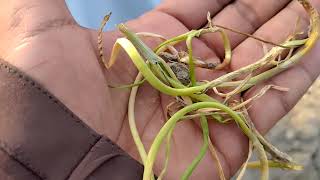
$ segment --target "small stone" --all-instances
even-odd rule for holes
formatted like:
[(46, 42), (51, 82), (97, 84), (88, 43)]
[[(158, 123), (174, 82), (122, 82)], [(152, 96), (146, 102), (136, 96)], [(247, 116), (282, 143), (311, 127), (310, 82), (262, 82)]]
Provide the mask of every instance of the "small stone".
[(169, 66), (177, 77), (180, 82), (184, 85), (188, 85), (190, 82), (189, 70), (187, 66), (188, 65), (186, 65), (182, 63), (176, 62), (174, 63), (168, 63)]
[(295, 132), (292, 130), (287, 130), (285, 134), (286, 139), (291, 140), (295, 138)]

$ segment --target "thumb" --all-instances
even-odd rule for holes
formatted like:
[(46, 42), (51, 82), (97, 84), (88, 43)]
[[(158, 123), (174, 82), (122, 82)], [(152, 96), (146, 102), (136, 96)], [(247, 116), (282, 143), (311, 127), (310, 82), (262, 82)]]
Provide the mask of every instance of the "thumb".
[(60, 20), (64, 19), (65, 20), (73, 20), (73, 19), (66, 5), (65, 0), (13, 0), (9, 1), (0, 1), (0, 9), (3, 13), (1, 17), (1, 21), (11, 21), (12, 23), (6, 25), (13, 26), (17, 26), (26, 21), (31, 23), (35, 25), (38, 24), (48, 23), (49, 21)]
[[(8, 48), (10, 44), (14, 47), (13, 43), (19, 38), (25, 38), (32, 37), (52, 29), (57, 29), (63, 26), (71, 25), (75, 25), (76, 23), (73, 18), (66, 5), (65, 0), (13, 0), (9, 1), (0, 1), (0, 36), (1, 44), (5, 44)], [(0, 53), (3, 55), (1, 52), (5, 47), (0, 47)]]

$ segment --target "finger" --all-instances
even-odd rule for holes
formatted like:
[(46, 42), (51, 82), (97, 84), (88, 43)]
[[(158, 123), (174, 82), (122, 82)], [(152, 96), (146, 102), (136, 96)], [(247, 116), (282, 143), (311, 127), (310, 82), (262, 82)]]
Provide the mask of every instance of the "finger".
[(197, 29), (204, 25), (206, 22), (206, 16), (207, 12), (209, 12), (213, 15), (214, 15), (218, 12), (223, 9), (223, 7), (232, 1), (233, 0), (203, 0), (199, 1), (189, 0), (166, 0), (160, 5), (156, 8), (158, 10), (170, 15), (170, 16), (174, 17), (182, 23), (189, 29)]
[[(287, 37), (295, 31), (295, 26), (299, 17), (300, 19), (298, 27), (300, 27), (298, 31), (306, 31), (306, 27), (308, 26), (309, 22), (307, 15), (302, 7), (298, 2), (295, 1), (290, 4), (283, 10), (254, 33), (255, 36), (260, 37), (267, 40), (272, 42), (279, 43), (283, 42)], [(261, 58), (264, 54), (262, 46), (262, 43), (258, 41), (248, 37), (245, 41), (240, 44), (233, 50), (233, 54), (234, 60), (231, 65), (231, 69), (235, 70), (250, 64)]]
[[(230, 4), (223, 9), (223, 10), (213, 17), (212, 22), (218, 25), (222, 25), (226, 27), (241, 31), (241, 32), (252, 33), (263, 24), (276, 14), (287, 5), (290, 0), (276, 0), (260, 1), (256, 2), (256, 0), (238, 0), (234, 3)], [(222, 39), (220, 38), (218, 34), (205, 34), (201, 39), (205, 41), (209, 48), (214, 49), (219, 57), (223, 57), (224, 52)], [(245, 36), (230, 32), (231, 31), (226, 31), (228, 34), (232, 48), (236, 47), (238, 44), (246, 38)]]
[(8, 12), (7, 16), (14, 21), (14, 24), (18, 24), (23, 22), (24, 20), (29, 22), (30, 24), (29, 25), (44, 23), (45, 21), (59, 19), (73, 19), (68, 9), (64, 0), (28, 0), (24, 1), (16, 0), (12, 0), (14, 1), (7, 2), (3, 2), (1, 3), (1, 7), (5, 7), (4, 11)]
[(320, 43), (318, 42), (316, 47), (308, 55), (301, 59), (302, 62), (290, 69), (262, 84), (258, 86), (253, 90), (248, 92), (245, 96), (247, 98), (255, 94), (263, 87), (268, 84), (272, 84), (289, 88), (289, 92), (280, 92), (275, 90), (271, 90), (259, 99), (253, 102), (249, 111), (250, 115), (256, 126), (259, 131), (264, 134), (271, 128), (285, 115), (291, 110), (301, 97), (305, 94), (308, 89), (316, 79), (320, 72), (319, 68), (320, 64), (318, 57), (318, 53), (320, 50)]
[[(317, 46), (311, 53), (301, 60), (301, 63), (273, 78), (269, 81), (251, 90), (245, 95), (247, 98), (258, 92), (265, 84), (272, 84), (289, 88), (290, 92), (280, 92), (273, 90), (268, 91), (264, 96), (254, 102), (250, 108), (250, 114), (255, 122), (259, 130), (265, 133), (269, 129), (283, 116), (291, 109), (308, 88), (318, 75), (320, 72), (319, 70), (320, 64), (316, 58), (316, 52), (319, 51), (319, 42)], [(262, 37), (271, 41), (280, 42), (284, 40), (293, 30), (298, 16), (302, 17), (300, 26), (306, 31), (308, 24), (308, 20), (303, 8), (296, 2), (292, 2), (292, 3), (264, 25), (255, 33), (257, 36)], [(233, 70), (235, 70), (254, 62), (262, 56), (263, 52), (260, 43), (248, 38), (238, 46), (234, 51), (234, 60), (231, 66)], [(311, 1), (316, 8), (320, 9), (320, 2), (315, 0)]]

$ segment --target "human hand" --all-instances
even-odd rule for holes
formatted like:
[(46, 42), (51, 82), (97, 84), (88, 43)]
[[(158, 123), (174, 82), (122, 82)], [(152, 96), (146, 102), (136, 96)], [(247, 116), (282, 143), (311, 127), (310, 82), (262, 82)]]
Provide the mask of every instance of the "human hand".
[[(4, 59), (17, 66), (45, 86), (74, 112), (96, 130), (105, 134), (133, 156), (139, 158), (131, 137), (126, 116), (126, 111), (129, 91), (124, 90), (106, 89), (106, 83), (125, 84), (132, 82), (137, 71), (124, 54), (110, 70), (103, 70), (99, 63), (96, 41), (98, 32), (79, 27), (74, 21), (62, 0), (54, 1), (47, 0), (21, 1), (15, 1), (1, 4), (2, 10), (0, 32), (0, 54)], [(215, 1), (170, 0), (165, 2), (155, 10), (146, 14), (140, 18), (129, 22), (128, 26), (135, 31), (148, 31), (171, 37), (193, 29), (201, 28), (206, 22), (206, 12), (211, 11), (215, 23), (249, 33), (256, 32), (257, 36), (276, 42), (281, 42), (293, 31), (297, 16), (305, 17), (304, 11), (296, 1), (292, 2), (287, 6), (290, 0), (274, 1), (262, 1), (258, 3), (254, 1), (237, 1), (231, 4), (227, 0), (220, 4)], [(267, 84), (274, 84), (290, 88), (289, 93), (283, 93), (271, 90), (258, 100), (254, 102), (249, 112), (258, 129), (263, 133), (267, 132), (277, 121), (291, 109), (319, 74), (320, 63), (316, 60), (319, 43), (316, 48), (305, 57), (300, 64), (271, 79)], [(247, 140), (235, 124), (223, 125), (209, 122), (211, 138), (219, 152), (219, 156), (227, 178), (233, 175), (246, 157), (248, 147)], [(140, 92), (137, 98), (136, 114), (137, 124), (144, 143), (148, 148), (154, 137), (165, 121), (164, 113), (166, 105), (171, 101), (168, 97), (160, 94), (150, 86), (146, 85), (140, 88)], [(191, 121), (182, 123), (177, 126), (173, 135), (173, 142), (168, 179), (177, 179), (196, 155), (202, 143), (202, 137), (201, 130)], [(233, 51), (233, 61), (231, 65), (231, 70), (235, 70), (253, 62), (263, 55), (260, 43), (236, 34), (230, 34)], [(216, 60), (223, 55), (221, 39), (214, 35), (206, 35), (194, 42), (194, 53), (204, 59)], [(193, 174), (193, 179), (217, 179), (217, 173), (212, 159), (208, 154)], [(119, 32), (106, 32), (104, 38), (105, 46), (105, 53), (109, 55), (114, 40), (119, 36)], [(224, 73), (198, 69), (197, 76), (201, 79), (212, 79)], [(155, 166), (156, 174), (161, 170), (164, 159), (162, 156)], [(247, 98), (258, 91), (254, 89), (243, 95)], [(302, 28), (306, 29), (308, 22), (302, 17)], [(319, 9), (320, 2), (315, 0), (311, 2)]]

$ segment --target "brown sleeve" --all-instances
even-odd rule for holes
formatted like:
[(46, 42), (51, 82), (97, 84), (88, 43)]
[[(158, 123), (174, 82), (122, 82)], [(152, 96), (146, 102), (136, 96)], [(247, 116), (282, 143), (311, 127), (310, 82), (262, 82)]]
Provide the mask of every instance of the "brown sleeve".
[(103, 180), (107, 179), (114, 180), (138, 180), (142, 179), (143, 166), (131, 158), (121, 149), (107, 138), (101, 136), (91, 129), (52, 95), (39, 85), (24, 74), (2, 60), (0, 60), (0, 180), (36, 180), (40, 179), (57, 180), (83, 180), (81, 179)]

